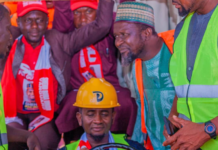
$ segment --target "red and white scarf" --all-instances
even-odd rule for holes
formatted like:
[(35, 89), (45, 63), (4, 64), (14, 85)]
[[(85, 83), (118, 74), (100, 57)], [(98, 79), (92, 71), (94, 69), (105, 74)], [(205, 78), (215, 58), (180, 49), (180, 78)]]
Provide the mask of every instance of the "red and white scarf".
[(98, 78), (104, 78), (102, 68), (102, 63), (101, 58), (98, 52), (94, 46), (92, 44), (91, 46), (84, 48), (80, 50), (79, 61), (79, 69), (80, 73), (82, 76), (85, 82), (89, 80), (89, 79), (93, 77)]
[[(41, 113), (41, 115), (40, 115), (33, 120), (29, 125), (29, 131), (34, 131), (39, 127), (45, 124), (53, 119), (54, 111), (54, 105), (55, 101), (53, 91), (54, 93), (54, 90), (52, 74), (51, 66), (49, 60), (50, 51), (50, 46), (44, 38), (44, 44), (41, 48), (35, 68), (33, 83), (34, 87), (35, 100)], [(4, 104), (5, 114), (6, 120), (9, 119), (13, 120), (17, 115), (17, 102), (16, 97), (18, 96), (22, 96), (22, 93), (17, 93), (16, 86), (16, 80), (13, 74), (12, 66), (13, 60), (14, 62), (15, 51), (18, 50), (17, 47), (18, 45), (21, 49), (25, 47), (20, 45), (24, 44), (22, 43), (18, 43), (23, 41), (21, 41), (22, 36), (17, 40), (16, 40), (14, 44), (16, 44), (11, 50), (6, 63), (5, 68), (2, 79), (2, 84), (4, 100)], [(25, 53), (25, 50), (21, 50), (24, 51)]]

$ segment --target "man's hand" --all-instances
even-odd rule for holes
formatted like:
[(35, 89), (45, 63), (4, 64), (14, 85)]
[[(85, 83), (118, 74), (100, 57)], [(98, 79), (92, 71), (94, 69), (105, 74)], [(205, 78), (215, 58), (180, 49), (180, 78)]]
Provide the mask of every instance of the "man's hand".
[[(178, 122), (177, 122), (173, 119), (173, 115), (169, 115), (168, 119), (172, 124), (174, 129), (175, 127), (179, 129), (183, 126)], [(164, 135), (167, 140), (170, 136), (167, 132), (165, 125), (164, 124), (164, 128), (163, 135)]]
[(36, 136), (32, 133), (33, 134), (29, 134), (31, 135), (27, 138), (27, 145), (29, 149), (30, 150), (41, 150), (41, 148), (38, 140)]
[(179, 131), (177, 131), (173, 136), (169, 137), (165, 137), (168, 139), (163, 143), (163, 146), (171, 145), (171, 150), (178, 150), (176, 149), (183, 150), (194, 150), (199, 148), (206, 142), (210, 139), (210, 137), (204, 130), (204, 124), (200, 124), (194, 123), (190, 121), (187, 121), (183, 119), (173, 116), (173, 120), (177, 123), (183, 126), (182, 127)]

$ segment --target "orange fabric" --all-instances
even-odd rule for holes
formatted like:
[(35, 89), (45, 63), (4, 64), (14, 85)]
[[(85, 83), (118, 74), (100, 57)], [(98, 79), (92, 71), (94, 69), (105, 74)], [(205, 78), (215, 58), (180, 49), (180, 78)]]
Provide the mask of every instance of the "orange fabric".
[[(52, 9), (48, 9), (48, 16), (49, 20), (47, 28), (50, 29), (52, 28), (52, 25), (54, 17), (54, 8), (50, 8)], [(12, 25), (17, 27), (18, 25), (17, 24), (17, 20), (16, 22), (17, 18), (17, 13), (15, 13), (11, 15), (11, 23)]]
[(171, 53), (172, 55), (173, 51), (174, 38), (174, 34), (175, 30), (168, 30), (170, 31), (163, 32), (158, 34), (159, 37), (161, 37), (167, 46), (169, 50)]
[[(145, 134), (147, 134), (147, 132), (144, 113), (145, 112), (144, 105), (144, 89), (143, 85), (142, 68), (142, 60), (140, 59), (136, 59), (135, 62), (135, 71), (137, 87), (139, 92), (141, 103), (141, 120), (142, 132)], [(158, 36), (162, 38), (169, 49), (170, 52), (173, 53), (174, 34), (174, 32), (176, 30), (169, 30), (171, 31), (162, 32), (164, 33), (159, 33)], [(145, 148), (149, 150), (153, 150), (153, 148), (150, 140), (148, 136), (147, 141), (144, 141)]]
[(17, 2), (5, 2), (4, 5), (7, 6), (7, 7), (10, 11), (10, 15), (11, 15), (17, 12)]
[(49, 20), (47, 28), (50, 29), (52, 29), (53, 25), (54, 15), (54, 8), (50, 8), (49, 10), (48, 8), (48, 16)]
[[(136, 59), (135, 64), (136, 80), (137, 85), (139, 92), (141, 103), (141, 122), (142, 132), (145, 134), (147, 134), (147, 131), (145, 123), (145, 119), (144, 112), (145, 112), (144, 105), (144, 91), (143, 84), (142, 69), (142, 63), (141, 59)], [(147, 150), (153, 150), (153, 148), (150, 140), (148, 136), (147, 141), (144, 140), (144, 145)]]

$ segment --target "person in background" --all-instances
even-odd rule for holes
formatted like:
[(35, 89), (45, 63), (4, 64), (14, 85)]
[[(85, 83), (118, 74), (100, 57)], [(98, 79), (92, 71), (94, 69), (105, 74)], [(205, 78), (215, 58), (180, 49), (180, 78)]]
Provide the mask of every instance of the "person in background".
[[(111, 128), (111, 131), (115, 133), (126, 133), (131, 138), (134, 127), (137, 109), (135, 101), (131, 96), (129, 90), (120, 86), (116, 73), (117, 65), (117, 61), (116, 56), (117, 50), (114, 44), (113, 30), (111, 29), (110, 33), (108, 33), (105, 37), (98, 41), (88, 46), (90, 47), (85, 47), (73, 56), (71, 63), (71, 84), (73, 89), (66, 97), (61, 104), (59, 111), (59, 115), (56, 120), (56, 124), (58, 128), (60, 133), (66, 133), (64, 137), (66, 138), (69, 131), (73, 130), (74, 133), (70, 132), (70, 136), (75, 135), (78, 130), (79, 125), (76, 118), (76, 112), (78, 112), (78, 108), (74, 107), (72, 108), (70, 104), (75, 102), (77, 93), (80, 86), (91, 78), (94, 77), (100, 78), (104, 78), (114, 86), (117, 92), (118, 100), (121, 105), (121, 107), (114, 108), (117, 114), (114, 120), (114, 123)], [(72, 14), (69, 9), (69, 1), (63, 2), (55, 2), (55, 13), (54, 28), (63, 32), (69, 31), (69, 29), (75, 27), (75, 31), (93, 22), (96, 18), (96, 14), (98, 6), (97, 0), (71, 0), (71, 6)], [(69, 20), (71, 19), (73, 14), (73, 20)], [(65, 12), (69, 12), (68, 14)], [(66, 141), (67, 143), (70, 141)]]
[[(23, 130), (14, 128), (5, 124), (4, 108), (3, 101), (3, 97), (1, 85), (0, 86), (0, 131), (1, 129), (0, 138), (1, 136), (0, 145), (0, 150), (8, 150), (8, 142), (20, 142), (27, 143), (29, 150), (41, 150), (39, 142), (37, 138), (33, 133)], [(1, 25), (0, 32), (0, 59), (3, 59), (8, 51), (9, 51), (9, 47), (11, 43), (12, 39), (12, 36), (10, 30), (11, 23), (10, 22), (10, 17), (8, 12), (4, 6), (0, 4), (0, 27)]]
[(179, 24), (176, 28), (175, 33), (174, 52), (170, 61), (170, 73), (176, 92), (178, 99), (175, 99), (170, 113), (169, 118), (173, 125), (180, 128), (174, 135), (170, 137), (165, 130), (164, 134), (167, 139), (163, 144), (164, 146), (171, 145), (172, 150), (182, 149), (193, 150), (193, 149), (212, 150), (218, 149), (218, 138), (216, 138), (218, 133), (218, 111), (217, 113), (218, 105), (217, 85), (218, 81), (217, 75), (218, 53), (217, 55), (218, 47), (218, 21), (217, 17), (218, 15), (218, 0), (173, 0), (173, 3), (178, 10), (180, 15), (183, 15), (190, 12)]
[(162, 146), (162, 142), (166, 139), (163, 135), (163, 123), (164, 125), (163, 117), (168, 116), (172, 106), (173, 100), (175, 97), (175, 92), (169, 73), (169, 69), (168, 65), (170, 60), (173, 44), (173, 37), (174, 31), (168, 31), (163, 33), (157, 34), (154, 27), (154, 16), (152, 6), (138, 2), (124, 2), (119, 5), (114, 26), (115, 45), (121, 53), (122, 65), (126, 66), (133, 62), (133, 67), (132, 71), (134, 84), (137, 97), (136, 101), (138, 106), (137, 120), (135, 126), (132, 138), (133, 139), (142, 143), (144, 138), (145, 147), (150, 150), (163, 150), (171, 148)]
[[(61, 136), (58, 132), (54, 122), (58, 105), (62, 100), (65, 95), (67, 90), (70, 86), (69, 82), (70, 78), (70, 62), (74, 53), (80, 50), (80, 49), (93, 43), (105, 36), (109, 31), (112, 22), (113, 0), (101, 0), (99, 7), (99, 11), (97, 14), (97, 19), (92, 23), (68, 34), (63, 34), (55, 30), (47, 30), (48, 18), (48, 13), (45, 1), (30, 1), (18, 2), (17, 12), (18, 16), (17, 22), (22, 34), (15, 40), (7, 60), (4, 71), (2, 81), (6, 119), (7, 124), (14, 127), (31, 131), (38, 137), (43, 150), (56, 149)], [(27, 104), (25, 102), (28, 98), (26, 91), (29, 83), (33, 83), (34, 94), (35, 98), (35, 104), (37, 104), (38, 108), (37, 110), (27, 110), (22, 108), (32, 108), (23, 106)]]
[[(76, 98), (76, 102), (72, 105), (79, 108), (79, 112), (76, 113), (76, 115), (79, 125), (83, 127), (85, 132), (78, 141), (70, 144), (66, 145), (67, 150), (90, 149), (97, 146), (104, 144), (113, 143), (118, 143), (130, 146), (138, 150), (146, 150), (143, 146), (137, 142), (130, 140), (126, 139), (126, 134), (114, 134), (110, 132), (111, 125), (113, 124), (115, 120), (116, 112), (114, 108), (121, 107), (118, 101), (117, 97), (117, 93), (113, 85), (108, 82), (102, 78), (93, 78), (88, 81), (82, 84), (78, 91)], [(117, 148), (113, 148), (113, 150), (117, 150)]]

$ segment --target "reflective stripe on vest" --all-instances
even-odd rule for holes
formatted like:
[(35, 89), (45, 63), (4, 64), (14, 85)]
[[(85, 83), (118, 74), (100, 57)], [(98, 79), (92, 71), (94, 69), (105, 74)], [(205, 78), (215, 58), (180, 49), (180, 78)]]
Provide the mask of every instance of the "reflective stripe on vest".
[[(218, 15), (218, 6), (213, 13), (208, 24), (201, 43), (199, 48), (197, 54), (190, 82), (188, 81), (187, 76), (187, 53), (187, 39), (191, 19), (194, 13), (189, 14), (185, 19), (182, 29), (179, 34), (175, 42), (174, 47), (174, 53), (171, 58), (170, 65), (170, 74), (178, 96), (177, 106), (177, 110), (180, 114), (185, 116), (193, 122), (197, 123), (201, 123), (206, 122), (218, 116), (218, 68), (218, 49), (217, 45), (218, 33), (218, 27), (217, 29), (218, 21), (217, 17)], [(205, 143), (200, 149), (207, 150), (213, 150), (218, 149), (218, 137), (216, 140), (212, 139)]]
[[(189, 84), (185, 85), (177, 86), (175, 88), (178, 98), (184, 98), (188, 95), (188, 97), (197, 98), (218, 98), (218, 85), (187, 85)], [(189, 87), (189, 91), (188, 89)], [(187, 92), (188, 90), (188, 93)]]
[(4, 133), (0, 134), (0, 146), (7, 144), (8, 144), (7, 133)]
[(7, 150), (8, 150), (8, 146), (7, 131), (5, 121), (4, 109), (3, 104), (3, 97), (1, 83), (0, 85), (0, 150), (2, 149)]

